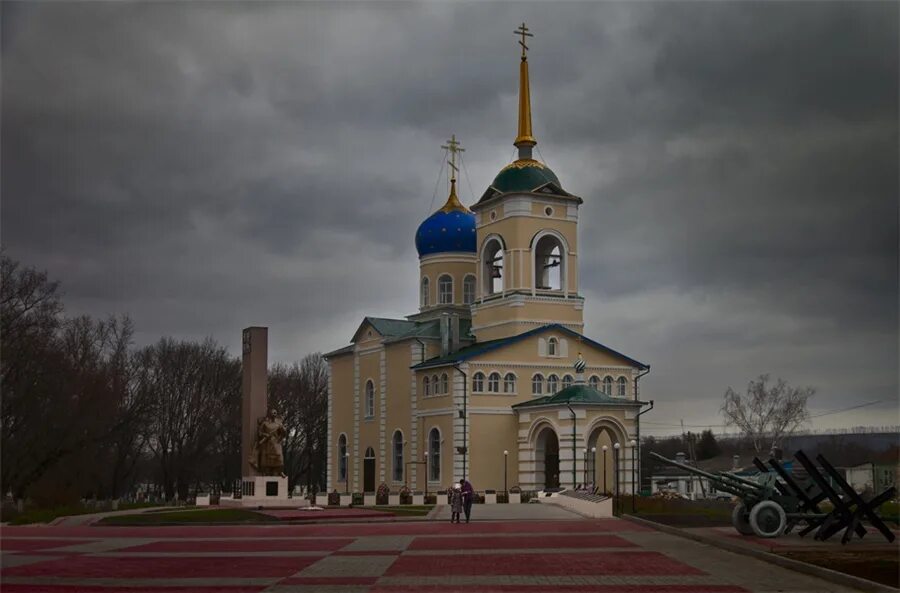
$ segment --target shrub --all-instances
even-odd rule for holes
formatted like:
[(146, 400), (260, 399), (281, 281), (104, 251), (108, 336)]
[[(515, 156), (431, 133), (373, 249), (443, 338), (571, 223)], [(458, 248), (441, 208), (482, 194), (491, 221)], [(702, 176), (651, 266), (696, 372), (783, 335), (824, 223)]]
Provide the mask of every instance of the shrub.
[(388, 486), (384, 483), (381, 483), (378, 488), (376, 494), (376, 504), (380, 505), (384, 505), (388, 504), (390, 491)]
[(404, 486), (400, 490), (399, 494), (400, 496), (400, 504), (412, 504), (412, 495), (408, 487)]
[(364, 502), (364, 498), (363, 493), (352, 493), (351, 505), (356, 506), (362, 506)]
[(334, 490), (328, 494), (328, 506), (336, 506), (340, 504), (340, 494), (336, 491), (338, 490)]

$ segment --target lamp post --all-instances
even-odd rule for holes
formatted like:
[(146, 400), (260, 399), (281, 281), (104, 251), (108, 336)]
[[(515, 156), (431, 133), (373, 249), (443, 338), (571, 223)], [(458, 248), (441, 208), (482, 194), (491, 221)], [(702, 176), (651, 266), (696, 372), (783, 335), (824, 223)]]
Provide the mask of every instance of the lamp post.
[(603, 456), (603, 482), (604, 494), (610, 494), (607, 486), (607, 456), (608, 448), (607, 444), (602, 446)]
[(504, 495), (505, 493), (507, 504), (509, 501), (508, 497), (507, 482), (507, 474), (508, 450), (503, 450), (504, 460)]
[(632, 513), (635, 513), (635, 508), (636, 500), (635, 498), (637, 485), (635, 483), (636, 471), (636, 460), (635, 462), (636, 453), (637, 441), (633, 439), (629, 442), (632, 450), (632, 497)]
[(592, 482), (596, 489), (596, 452), (597, 450), (595, 446), (591, 448), (591, 458), (592, 478)]
[(614, 452), (614, 483), (616, 507), (619, 511), (619, 456), (620, 444), (617, 442), (613, 444)]
[(345, 494), (349, 494), (349, 459), (350, 455), (348, 450), (345, 454)]

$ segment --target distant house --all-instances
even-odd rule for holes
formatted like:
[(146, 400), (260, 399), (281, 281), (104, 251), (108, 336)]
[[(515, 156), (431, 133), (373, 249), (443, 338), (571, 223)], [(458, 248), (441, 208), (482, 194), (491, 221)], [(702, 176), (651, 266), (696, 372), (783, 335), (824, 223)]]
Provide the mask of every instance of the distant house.
[(845, 469), (845, 478), (852, 488), (859, 493), (868, 492), (880, 493), (892, 486), (896, 486), (900, 469), (900, 465), (894, 464), (879, 464), (868, 462)]

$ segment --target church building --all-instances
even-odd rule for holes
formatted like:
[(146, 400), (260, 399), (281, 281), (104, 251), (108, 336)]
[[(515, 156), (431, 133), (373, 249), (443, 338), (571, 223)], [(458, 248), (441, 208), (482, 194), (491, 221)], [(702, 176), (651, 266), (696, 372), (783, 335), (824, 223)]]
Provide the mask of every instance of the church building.
[(465, 476), (477, 490), (519, 488), (526, 491), (594, 483), (610, 491), (631, 492), (636, 482), (634, 469), (639, 411), (647, 403), (640, 401), (639, 380), (651, 367), (582, 334), (584, 298), (578, 290), (578, 226), (580, 207), (597, 208), (597, 201), (585, 200), (567, 191), (550, 167), (534, 158), (526, 38), (531, 35), (523, 24), (518, 33), (522, 38), (516, 160), (503, 168), (469, 209), (459, 201), (456, 191), (456, 156), (461, 149), (454, 136), (446, 147), (450, 154), (450, 192), (445, 204), (421, 223), (414, 237), (420, 266), (419, 311), (402, 319), (365, 317), (347, 347), (326, 354), (329, 366), (327, 490), (373, 493), (382, 482), (395, 491), (405, 486), (414, 491), (440, 491)]

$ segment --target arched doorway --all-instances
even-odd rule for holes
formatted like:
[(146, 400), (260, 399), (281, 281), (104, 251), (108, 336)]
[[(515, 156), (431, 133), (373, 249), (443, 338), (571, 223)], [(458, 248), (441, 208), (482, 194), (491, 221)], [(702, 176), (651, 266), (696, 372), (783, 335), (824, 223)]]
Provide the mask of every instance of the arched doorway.
[[(587, 461), (584, 471), (584, 478), (586, 482), (592, 482), (603, 491), (609, 493), (614, 493), (618, 485), (620, 492), (624, 492), (624, 486), (623, 473), (625, 469), (624, 448), (626, 441), (624, 433), (617, 427), (602, 421), (591, 429), (587, 442)], [(616, 451), (614, 447), (616, 443), (620, 444), (618, 471), (618, 480), (617, 475)]]
[(368, 447), (365, 452), (363, 472), (363, 491), (368, 493), (375, 492), (375, 454), (372, 447)]
[(543, 484), (544, 489), (559, 488), (559, 443), (558, 438), (554, 430), (549, 427), (545, 427), (538, 435), (536, 442), (536, 471), (537, 485)]

